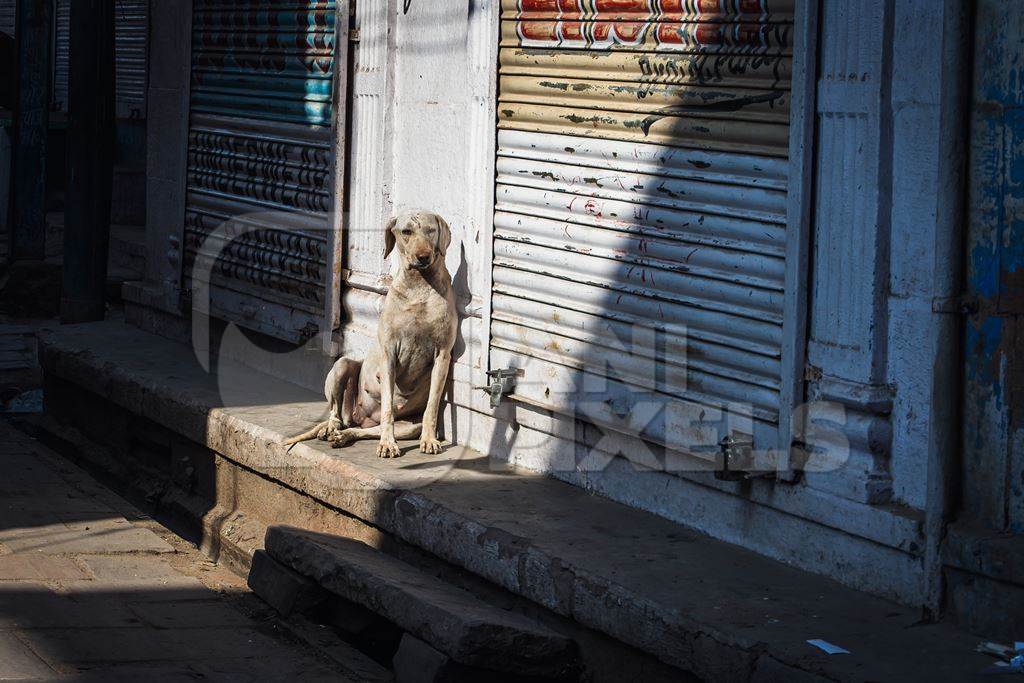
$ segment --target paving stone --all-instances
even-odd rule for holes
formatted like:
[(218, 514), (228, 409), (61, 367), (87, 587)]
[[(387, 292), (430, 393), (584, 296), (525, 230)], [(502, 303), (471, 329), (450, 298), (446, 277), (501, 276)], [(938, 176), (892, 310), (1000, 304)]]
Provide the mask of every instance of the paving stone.
[[(388, 676), (365, 677), (366, 658), (353, 658), (354, 665), (334, 667), (312, 650), (254, 628), (254, 622), (197, 579), (175, 568), (184, 558), (150, 529), (127, 522), (115, 497), (75, 467), (59, 465), (59, 457), (34, 444), (33, 451), (6, 456), (9, 427), (0, 420), (0, 467), (6, 467), (0, 486), (0, 680), (32, 678), (51, 681), (60, 678), (56, 671), (69, 672), (75, 681), (145, 681), (152, 683), (201, 680), (230, 681), (298, 680), (309, 681), (388, 680)], [(343, 656), (345, 648), (335, 648), (335, 656)]]
[(161, 553), (173, 553), (174, 549), (150, 530), (129, 525), (125, 528), (111, 529), (71, 529), (62, 524), (43, 527), (0, 538), (1, 542), (13, 552), (37, 552), (49, 554), (104, 553), (129, 553), (138, 552)]
[[(137, 683), (142, 680), (148, 683), (191, 683), (208, 678), (205, 672), (197, 671), (192, 664), (178, 665), (170, 665), (162, 662), (158, 667), (123, 667), (123, 666), (92, 668), (76, 675), (74, 680), (78, 683), (94, 682), (99, 683)], [(213, 679), (218, 683), (250, 683), (258, 679), (251, 673), (217, 673)]]
[(30, 496), (7, 498), (0, 504), (0, 520), (7, 522), (9, 513), (19, 511), (36, 513), (49, 512), (55, 516), (67, 520), (83, 514), (117, 516), (117, 513), (97, 497), (63, 487), (55, 491), (50, 490), (36, 491)]
[(132, 523), (114, 511), (89, 511), (79, 512), (62, 509), (58, 514), (66, 528), (77, 531), (88, 531), (96, 533), (103, 532), (115, 532), (127, 530), (133, 528)]
[(154, 627), (164, 629), (181, 628), (238, 627), (252, 627), (252, 621), (240, 612), (218, 600), (209, 599), (189, 601), (169, 601), (131, 602), (127, 606), (133, 615), (141, 622)]
[(367, 683), (381, 683), (394, 680), (393, 674), (352, 645), (338, 638), (331, 628), (321, 624), (314, 623), (302, 616), (296, 615), (286, 621), (286, 627), (305, 641), (334, 661), (333, 670), (350, 678)]
[(60, 516), (52, 510), (25, 509), (15, 503), (7, 501), (4, 509), (0, 509), (0, 541), (14, 540), (20, 537), (60, 533), (67, 530)]
[(0, 631), (0, 681), (13, 680), (39, 679), (48, 680), (55, 677), (55, 671), (34, 653), (12, 632)]
[(291, 658), (290, 653), (281, 645), (254, 630), (231, 627), (226, 628), (155, 629), (151, 628), (73, 629), (58, 629), (26, 632), (31, 640), (33, 648), (45, 659), (76, 665), (118, 662), (125, 664), (156, 661), (174, 662), (187, 661), (206, 662), (248, 655), (261, 658), (279, 657), (286, 662)]
[(328, 595), (318, 584), (277, 562), (264, 551), (258, 550), (254, 554), (247, 582), (249, 587), (261, 598), (281, 614), (287, 616), (295, 612), (301, 613), (324, 601)]
[(55, 592), (45, 585), (26, 582), (0, 584), (0, 629), (98, 628), (133, 627), (142, 623), (126, 605), (104, 594), (93, 598), (72, 596)]
[(184, 575), (169, 564), (165, 558), (160, 556), (132, 555), (79, 555), (78, 559), (89, 569), (98, 581), (124, 581), (129, 583), (147, 580), (153, 581), (154, 585), (161, 584), (176, 583), (188, 587), (195, 585), (196, 579)]
[(393, 660), (393, 665), (396, 683), (433, 683), (444, 680), (443, 672), (451, 661), (449, 657), (415, 637), (405, 633)]
[(285, 527), (271, 527), (266, 534), (266, 550), (272, 557), (320, 583), (326, 589), (374, 611), (460, 663), (516, 674), (550, 676), (558, 675), (575, 665), (575, 647), (571, 640), (521, 615), (499, 609), (479, 600), (472, 595), (357, 541)]
[(23, 580), (63, 580), (86, 579), (90, 576), (77, 564), (71, 558), (33, 554), (12, 554), (0, 557), (0, 581)]

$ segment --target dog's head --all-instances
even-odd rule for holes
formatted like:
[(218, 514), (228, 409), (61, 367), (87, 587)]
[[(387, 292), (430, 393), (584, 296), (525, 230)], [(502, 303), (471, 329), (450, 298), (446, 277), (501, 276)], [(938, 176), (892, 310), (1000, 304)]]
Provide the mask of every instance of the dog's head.
[(424, 211), (409, 211), (401, 214), (389, 221), (386, 227), (385, 244), (385, 259), (396, 247), (404, 267), (419, 270), (427, 270), (436, 263), (438, 259), (443, 259), (451, 240), (451, 231), (445, 220), (435, 213)]

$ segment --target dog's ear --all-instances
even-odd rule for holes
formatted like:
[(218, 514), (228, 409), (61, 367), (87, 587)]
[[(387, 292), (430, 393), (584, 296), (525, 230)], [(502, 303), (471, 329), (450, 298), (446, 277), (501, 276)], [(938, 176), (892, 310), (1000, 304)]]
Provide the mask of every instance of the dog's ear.
[(439, 245), (439, 250), (442, 255), (446, 254), (446, 252), (450, 245), (452, 237), (450, 227), (444, 219), (438, 215), (437, 220), (440, 232), (438, 237)]
[(396, 237), (394, 233), (394, 228), (396, 227), (398, 218), (396, 216), (388, 221), (385, 230), (385, 239), (384, 258), (386, 259), (390, 254), (394, 248), (396, 243)]

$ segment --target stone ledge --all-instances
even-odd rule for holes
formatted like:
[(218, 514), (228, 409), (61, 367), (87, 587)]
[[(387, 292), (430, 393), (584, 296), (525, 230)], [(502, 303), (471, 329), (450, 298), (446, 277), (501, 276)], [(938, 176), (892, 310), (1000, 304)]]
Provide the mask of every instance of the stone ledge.
[[(916, 612), (695, 533), (659, 517), (608, 501), (561, 482), (504, 467), (481, 454), (455, 446), (440, 456), (419, 456), (411, 443), (405, 458), (385, 461), (375, 457), (370, 442), (336, 452), (321, 443), (300, 444), (289, 452), (279, 444), (283, 435), (297, 433), (323, 416), (322, 399), (314, 393), (224, 362), (216, 379), (201, 369), (189, 349), (114, 322), (65, 327), (41, 338), (41, 360), (44, 370), (173, 430), (274, 481), (335, 507), (555, 612), (654, 655), (668, 663), (710, 680), (917, 680), (971, 680), (989, 661), (972, 652), (977, 639), (943, 624), (908, 629), (918, 618)], [(808, 638), (823, 638), (851, 650), (853, 655), (828, 657), (805, 643)]]
[(458, 588), (355, 540), (273, 525), (267, 531), (266, 552), (274, 559), (309, 582), (368, 609), (416, 636), (461, 664), (516, 675), (572, 680), (571, 672), (576, 669), (575, 644), (567, 638), (519, 614), (495, 607)]

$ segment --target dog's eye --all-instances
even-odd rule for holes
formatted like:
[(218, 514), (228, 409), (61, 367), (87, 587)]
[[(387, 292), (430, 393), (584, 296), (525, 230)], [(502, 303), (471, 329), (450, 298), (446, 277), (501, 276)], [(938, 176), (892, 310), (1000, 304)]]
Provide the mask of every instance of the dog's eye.
[(404, 236), (411, 236), (414, 232), (410, 229), (406, 228), (401, 231)]

